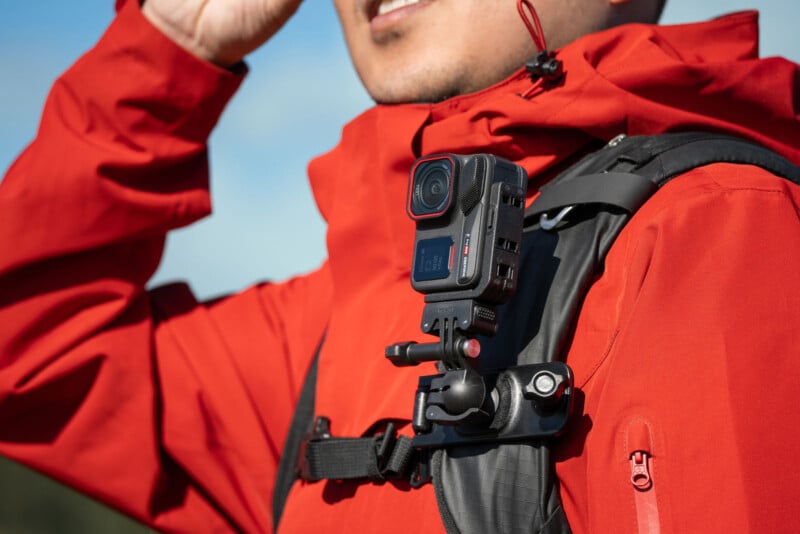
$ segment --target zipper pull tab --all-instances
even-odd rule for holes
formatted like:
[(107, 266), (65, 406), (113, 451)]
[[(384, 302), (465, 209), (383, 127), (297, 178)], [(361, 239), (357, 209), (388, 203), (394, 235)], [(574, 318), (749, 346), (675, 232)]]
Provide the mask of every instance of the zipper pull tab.
[(652, 480), (649, 470), (648, 461), (649, 457), (647, 453), (642, 451), (636, 451), (631, 456), (631, 482), (636, 489), (640, 491), (647, 491), (652, 485)]

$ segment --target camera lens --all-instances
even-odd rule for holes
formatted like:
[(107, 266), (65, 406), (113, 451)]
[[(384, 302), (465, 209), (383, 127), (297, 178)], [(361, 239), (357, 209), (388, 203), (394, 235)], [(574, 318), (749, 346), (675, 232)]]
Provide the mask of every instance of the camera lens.
[(427, 208), (434, 209), (439, 206), (446, 197), (448, 193), (448, 177), (442, 169), (435, 168), (431, 170), (428, 174), (424, 176), (420, 185), (421, 191), (420, 196), (422, 204)]
[(450, 182), (452, 171), (449, 161), (445, 159), (424, 162), (416, 171), (414, 194), (417, 214), (433, 214), (443, 210), (448, 202), (450, 194)]

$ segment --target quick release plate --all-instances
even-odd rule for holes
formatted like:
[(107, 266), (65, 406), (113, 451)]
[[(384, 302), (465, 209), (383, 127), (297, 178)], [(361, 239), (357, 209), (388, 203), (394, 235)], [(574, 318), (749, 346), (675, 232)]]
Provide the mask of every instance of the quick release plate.
[[(512, 367), (499, 372), (482, 375), (470, 369), (451, 370), (441, 374), (420, 377), (415, 399), (413, 426), (416, 433), (412, 445), (420, 449), (447, 446), (491, 442), (509, 442), (545, 438), (559, 435), (566, 426), (572, 406), (573, 382), (571, 370), (561, 361)], [(463, 398), (469, 398), (469, 402), (463, 402)]]

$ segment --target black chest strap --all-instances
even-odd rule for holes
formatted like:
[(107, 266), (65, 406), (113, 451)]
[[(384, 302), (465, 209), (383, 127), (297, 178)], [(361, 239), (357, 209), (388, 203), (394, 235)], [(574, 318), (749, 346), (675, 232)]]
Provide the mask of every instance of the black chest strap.
[(337, 480), (358, 479), (368, 479), (377, 481), (408, 476), (407, 469), (414, 454), (411, 438), (397, 434), (394, 424), (389, 422), (384, 431), (372, 437), (352, 438), (335, 438), (330, 435), (328, 417), (317, 417), (312, 434), (307, 437), (300, 449), (296, 472), (299, 478), (310, 481), (329, 479)]

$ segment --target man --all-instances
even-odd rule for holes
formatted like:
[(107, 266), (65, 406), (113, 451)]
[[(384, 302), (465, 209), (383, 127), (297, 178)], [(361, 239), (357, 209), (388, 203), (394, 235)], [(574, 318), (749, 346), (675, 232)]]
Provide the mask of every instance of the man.
[[(547, 41), (565, 64), (564, 84), (535, 90), (521, 65), (537, 51), (512, 2), (435, 0), (414, 3), (337, 0), (336, 5), (357, 71), (372, 97), (383, 104), (348, 124), (336, 149), (312, 162), (309, 171), (318, 205), (328, 223), (329, 260), (317, 272), (282, 283), (262, 285), (214, 303), (198, 304), (183, 285), (144, 293), (143, 285), (158, 263), (165, 232), (207, 214), (205, 140), (242, 76), (241, 59), (276, 33), (299, 2), (148, 0), (142, 8), (128, 0), (100, 43), (57, 82), (48, 101), (37, 140), (19, 159), (0, 187), (1, 288), (0, 453), (34, 466), (164, 531), (270, 531), (273, 484), (282, 446), (307, 368), (321, 345), (315, 413), (329, 416), (335, 436), (371, 436), (392, 420), (410, 435), (408, 422), (419, 369), (395, 369), (381, 355), (387, 343), (418, 338), (422, 298), (407, 285), (414, 229), (404, 212), (408, 172), (417, 156), (440, 152), (490, 152), (521, 164), (531, 176), (529, 196), (559, 169), (619, 133), (648, 134), (679, 130), (724, 131), (757, 141), (798, 163), (797, 67), (780, 59), (757, 61), (755, 15), (742, 14), (694, 26), (667, 28), (619, 23), (656, 21), (660, 7), (656, 0), (537, 1)], [(800, 245), (797, 228), (798, 189), (756, 167), (716, 164), (692, 171), (658, 193), (622, 232), (584, 303), (566, 359), (585, 398), (582, 415), (557, 444), (557, 468), (566, 515), (574, 532), (795, 531), (798, 415), (789, 402), (798, 392), (794, 360), (800, 336), (798, 317)], [(442, 529), (432, 485), (412, 489), (406, 482), (296, 482), (280, 519), (281, 531), (438, 531)], [(632, 453), (650, 454), (648, 494), (630, 484)]]

